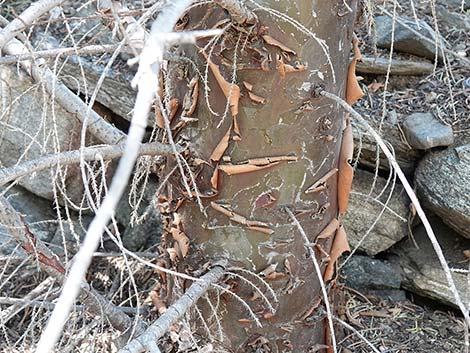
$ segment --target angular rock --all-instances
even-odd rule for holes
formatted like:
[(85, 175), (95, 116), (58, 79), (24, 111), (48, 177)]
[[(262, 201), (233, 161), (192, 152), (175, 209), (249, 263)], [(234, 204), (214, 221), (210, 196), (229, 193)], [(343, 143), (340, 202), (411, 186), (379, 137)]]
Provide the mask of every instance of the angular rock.
[[(25, 189), (19, 186), (13, 186), (5, 195), (12, 206), (18, 212), (22, 215), (31, 232), (44, 241), (49, 241), (53, 236), (57, 228), (57, 223), (55, 222), (56, 216), (54, 211), (50, 202), (31, 193)], [(0, 252), (4, 253), (8, 253), (14, 249), (17, 245), (14, 240), (10, 242), (12, 239), (9, 235), (8, 229), (5, 229), (0, 226)]]
[(444, 222), (464, 236), (470, 239), (470, 144), (465, 145), (437, 152), (430, 153), (420, 162), (415, 175), (415, 184), (420, 198), (424, 205), (442, 218)]
[[(421, 75), (431, 73), (434, 68), (434, 64), (424, 61), (420, 61), (404, 60), (392, 59), (390, 67), (390, 75)], [(389, 59), (383, 58), (363, 57), (363, 61), (356, 64), (356, 71), (360, 73), (380, 75), (386, 75), (389, 67)]]
[[(381, 129), (381, 137), (393, 146), (396, 160), (402, 169), (406, 174), (413, 174), (417, 164), (424, 152), (413, 149), (405, 142), (397, 125), (384, 122)], [(354, 142), (356, 153), (360, 148), (360, 164), (373, 168), (376, 166), (377, 150), (379, 148), (373, 137), (367, 133), (357, 124), (353, 123), (353, 128)], [(377, 131), (379, 131), (379, 123), (369, 114), (363, 114), (363, 118)], [(385, 156), (381, 151), (379, 158), (379, 165), (380, 169), (389, 170), (390, 166)]]
[[(417, 249), (410, 238), (399, 244), (390, 251), (394, 254), (388, 260), (393, 264), (402, 269), (403, 277), (402, 287), (416, 294), (436, 300), (452, 306), (456, 307), (455, 300), (449, 289), (445, 275), (440, 265), (439, 261), (422, 225), (420, 225), (413, 231), (413, 237), (418, 247)], [(468, 270), (468, 259), (464, 256), (463, 251), (470, 249), (470, 240), (460, 237), (445, 225), (436, 217), (430, 219), (431, 224), (448, 263), (450, 268), (457, 268)], [(462, 299), (465, 301), (467, 290), (467, 283), (466, 274), (453, 272), (453, 278)]]
[[(386, 179), (378, 176), (374, 190), (370, 193), (371, 185), (373, 184), (374, 174), (360, 170), (356, 170), (347, 213), (343, 221), (351, 247), (354, 248), (361, 242), (361, 240), (380, 213), (390, 191), (389, 188), (376, 200), (377, 196), (387, 183)], [(374, 255), (388, 249), (408, 234), (407, 218), (408, 216), (408, 203), (407, 199), (404, 195), (402, 187), (397, 185), (390, 200), (386, 209), (372, 230), (358, 248), (369, 255)]]
[[(423, 20), (418, 20), (419, 28), (414, 20), (400, 18), (401, 22), (405, 23), (409, 27), (423, 35), (425, 37), (433, 41), (432, 43), (424, 40), (397, 22), (395, 24), (395, 30), (393, 47), (395, 51), (399, 51), (423, 57), (434, 60), (436, 56), (436, 49), (434, 42), (436, 38), (436, 34), (432, 28)], [(387, 16), (379, 16), (375, 18), (376, 30), (376, 42), (378, 47), (388, 49), (391, 47), (393, 19)], [(438, 52), (438, 57), (441, 58), (441, 54)]]
[(409, 144), (414, 148), (424, 150), (440, 146), (451, 146), (454, 142), (454, 137), (452, 128), (442, 123), (440, 120), (436, 119), (432, 113), (414, 113), (405, 118), (403, 125), (403, 130)]
[(406, 300), (405, 293), (400, 290), (402, 278), (400, 273), (396, 271), (392, 265), (386, 261), (375, 259), (365, 256), (361, 256), (355, 255), (342, 268), (342, 276), (345, 276), (345, 284), (365, 294), (369, 294), (383, 298), (395, 300)]
[[(108, 71), (97, 95), (97, 101), (105, 106), (115, 113), (129, 121), (131, 120), (132, 116), (131, 114), (134, 106), (136, 93), (131, 87), (130, 84), (133, 76), (129, 69), (124, 63), (119, 62)], [(86, 83), (89, 95), (93, 92), (104, 70), (105, 65), (93, 63), (91, 59), (87, 56), (81, 56), (79, 65), (77, 57), (70, 57), (65, 63), (61, 71), (59, 76), (64, 83), (71, 89), (75, 91), (80, 91), (82, 94)], [(152, 122), (153, 118), (148, 120)]]
[[(52, 101), (51, 96), (43, 91), (40, 85), (36, 84), (21, 70), (13, 66), (2, 66), (0, 73), (0, 93), (2, 98), (0, 102), (1, 121), (0, 154), (0, 160), (3, 166), (9, 167), (23, 161), (32, 160), (46, 154), (75, 149), (79, 147), (81, 125), (74, 115), (68, 112)], [(32, 174), (21, 178), (18, 183), (25, 188), (35, 194), (48, 199), (54, 199), (51, 171), (46, 170), (42, 172)], [(63, 176), (69, 197), (75, 200), (81, 200), (81, 180), (78, 166), (69, 166)]]

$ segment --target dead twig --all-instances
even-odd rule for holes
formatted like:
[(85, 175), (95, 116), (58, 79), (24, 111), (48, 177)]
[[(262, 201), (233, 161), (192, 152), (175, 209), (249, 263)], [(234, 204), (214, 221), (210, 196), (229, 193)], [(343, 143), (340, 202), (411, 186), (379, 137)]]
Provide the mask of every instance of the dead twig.
[(50, 352), (58, 340), (71, 309), (80, 290), (80, 286), (92, 259), (94, 253), (99, 244), (104, 230), (113, 216), (120, 199), (125, 190), (139, 152), (139, 148), (144, 135), (148, 116), (156, 94), (159, 89), (159, 74), (164, 52), (169, 45), (165, 38), (166, 34), (171, 33), (176, 23), (185, 10), (194, 0), (171, 1), (162, 10), (152, 26), (151, 32), (139, 59), (139, 68), (132, 82), (134, 87), (138, 87), (138, 91), (132, 121), (126, 142), (125, 151), (120, 161), (108, 192), (89, 227), (83, 243), (78, 253), (68, 275), (61, 295), (38, 344), (37, 353), (43, 353)]
[[(31, 232), (18, 213), (4, 197), (0, 195), (0, 222), (10, 233), (26, 253), (35, 258), (39, 267), (53, 278), (60, 282), (64, 280), (65, 269), (60, 260), (42, 241)], [(103, 317), (107, 321), (116, 329), (122, 332), (125, 332), (133, 327), (133, 322), (120, 308), (111, 303), (100, 294), (93, 289), (84, 280), (80, 280), (80, 290), (78, 299), (86, 306), (87, 310), (91, 315)], [(138, 333), (144, 331), (145, 325), (139, 320), (136, 331)]]
[[(84, 161), (109, 160), (121, 157), (124, 152), (125, 144), (110, 146), (99, 146), (87, 147), (82, 151), (78, 150), (70, 151), (54, 154), (46, 155), (34, 160), (24, 162), (9, 168), (0, 169), (0, 186), (19, 178), (57, 165), (66, 165), (75, 164), (80, 162), (80, 152), (82, 152)], [(171, 146), (155, 142), (140, 145), (139, 155), (155, 156), (157, 155), (166, 156), (173, 153)]]
[(42, 15), (55, 7), (60, 5), (65, 0), (41, 0), (34, 3), (30, 6), (24, 11), (15, 19), (8, 24), (5, 28), (0, 31), (0, 51), (4, 48), (5, 44), (9, 42), (13, 38), (20, 32), (24, 30)]
[[(45, 88), (65, 110), (73, 114), (82, 122), (88, 118), (89, 122), (87, 127), (91, 134), (106, 144), (112, 145), (120, 143), (125, 138), (125, 134), (116, 128), (105, 120), (93, 110), (89, 109), (87, 105), (75, 94), (59, 81), (52, 71), (44, 65), (44, 61), (40, 59), (34, 63), (30, 61), (21, 61), (20, 64), (36, 81), (43, 84)], [(12, 39), (4, 46), (3, 50), (10, 55), (21, 55), (29, 52), (26, 46), (16, 39)]]
[(155, 322), (141, 335), (135, 338), (119, 351), (118, 353), (137, 353), (144, 352), (148, 350), (152, 352), (151, 348), (151, 344), (155, 342), (167, 332), (173, 324), (174, 324), (183, 317), (186, 312), (194, 305), (201, 296), (205, 294), (211, 285), (216, 283), (221, 279), (225, 272), (224, 268), (220, 266), (216, 266), (200, 278), (197, 282), (193, 283), (183, 296), (182, 296), (172, 305), (168, 308), (162, 316)]

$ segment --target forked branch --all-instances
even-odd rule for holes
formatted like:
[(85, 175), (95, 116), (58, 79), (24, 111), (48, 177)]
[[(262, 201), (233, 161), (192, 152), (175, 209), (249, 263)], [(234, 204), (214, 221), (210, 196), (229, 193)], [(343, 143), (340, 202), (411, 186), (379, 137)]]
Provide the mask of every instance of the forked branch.
[(215, 3), (227, 10), (230, 15), (234, 21), (240, 24), (254, 24), (257, 20), (256, 15), (244, 5), (241, 1), (237, 0), (214, 0)]

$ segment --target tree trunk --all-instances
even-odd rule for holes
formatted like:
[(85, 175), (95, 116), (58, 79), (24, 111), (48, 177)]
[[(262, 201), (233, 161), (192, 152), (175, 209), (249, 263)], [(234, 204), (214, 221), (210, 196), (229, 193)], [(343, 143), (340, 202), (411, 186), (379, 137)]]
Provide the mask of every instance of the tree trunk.
[[(326, 343), (327, 325), (320, 283), (304, 240), (286, 209), (294, 213), (312, 244), (316, 242), (315, 253), (323, 273), (329, 262), (331, 271), (336, 254), (330, 253), (336, 229), (317, 239), (318, 234), (339, 217), (337, 188), (343, 131), (345, 124), (345, 112), (332, 101), (318, 95), (319, 88), (345, 98), (348, 67), (356, 5), (356, 0), (315, 1), (307, 0), (271, 0), (259, 2), (264, 8), (249, 2), (258, 18), (256, 25), (229, 26), (215, 45), (195, 52), (188, 48), (186, 53), (193, 61), (185, 67), (172, 65), (166, 72), (165, 101), (168, 110), (178, 102), (177, 117), (172, 122), (173, 136), (177, 141), (188, 140), (189, 152), (185, 157), (195, 174), (205, 216), (194, 197), (177, 207), (162, 207), (169, 215), (166, 235), (163, 245), (179, 269), (190, 272), (221, 259), (229, 260), (227, 269), (248, 279), (262, 291), (276, 310), (274, 314), (270, 313), (269, 306), (246, 281), (234, 276), (228, 281), (231, 290), (248, 303), (263, 326), (258, 328), (246, 309), (232, 296), (224, 294), (218, 310), (223, 330), (223, 340), (215, 351), (246, 352), (310, 352)], [(199, 29), (226, 26), (229, 15), (215, 4), (194, 8), (187, 14), (185, 29)], [(199, 71), (199, 100), (193, 117), (197, 122), (182, 122), (184, 95), (188, 100), (188, 86), (192, 78), (198, 76), (195, 66)], [(166, 195), (174, 206), (180, 198), (188, 195), (177, 171), (172, 177)], [(278, 302), (259, 279), (235, 268), (242, 268), (259, 274), (273, 287)], [(214, 318), (204, 304), (200, 304), (204, 315), (211, 325)], [(326, 181), (306, 193), (309, 187), (324, 176)], [(211, 91), (205, 92), (204, 73), (209, 61), (207, 86)], [(169, 172), (177, 162), (168, 160), (166, 168)], [(186, 255), (185, 236), (189, 239), (190, 248)], [(207, 41), (198, 43), (199, 49), (207, 45)], [(186, 175), (187, 183), (192, 186), (190, 178)], [(168, 289), (170, 297), (176, 290)], [(333, 279), (326, 284), (332, 286)]]

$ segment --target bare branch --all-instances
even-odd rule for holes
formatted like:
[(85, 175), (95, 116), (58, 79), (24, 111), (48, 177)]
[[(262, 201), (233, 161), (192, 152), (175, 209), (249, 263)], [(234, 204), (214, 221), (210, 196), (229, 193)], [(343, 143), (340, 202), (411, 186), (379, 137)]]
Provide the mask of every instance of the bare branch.
[(121, 349), (118, 353), (140, 353), (151, 349), (151, 344), (155, 342), (167, 332), (171, 326), (180, 320), (184, 315), (197, 301), (203, 294), (205, 294), (211, 285), (216, 283), (221, 279), (225, 272), (224, 268), (220, 266), (216, 266), (199, 279), (200, 280), (192, 284), (185, 294), (178, 299), (174, 304), (169, 307), (161, 317), (156, 321), (141, 335), (129, 342), (126, 346)]
[[(57, 48), (53, 49), (36, 51), (31, 53), (27, 53), (14, 55), (9, 55), (4, 57), (0, 57), (0, 65), (17, 63), (19, 61), (32, 59), (45, 58), (57, 57), (62, 55), (66, 56), (71, 55), (83, 54), (81, 55), (93, 54), (97, 54), (113, 52), (121, 46), (117, 44), (111, 44), (109, 45), (93, 45), (85, 46), (81, 48)], [(128, 50), (122, 50), (122, 52), (128, 52)]]
[(256, 15), (244, 5), (241, 1), (237, 0), (214, 0), (215, 3), (227, 10), (230, 15), (234, 21), (240, 24), (252, 24), (256, 23), (257, 19)]
[[(18, 213), (4, 197), (0, 195), (0, 223), (7, 228), (12, 236), (21, 246), (24, 251), (34, 258), (42, 270), (60, 282), (64, 280), (65, 269), (59, 259), (39, 238), (32, 234), (27, 226), (23, 221)], [(107, 321), (115, 328), (121, 332), (125, 332), (131, 329), (133, 325), (132, 320), (118, 307), (111, 303), (104, 297), (89, 286), (85, 281), (80, 281), (80, 287), (79, 300), (86, 306), (87, 310), (91, 315), (103, 317)], [(145, 327), (143, 323), (138, 321), (136, 333), (144, 331)]]
[(165, 40), (165, 34), (172, 32), (175, 25), (181, 15), (194, 0), (170, 1), (161, 12), (153, 24), (151, 32), (140, 57), (140, 63), (136, 76), (133, 81), (134, 86), (139, 87), (132, 120), (128, 135), (124, 154), (120, 161), (108, 192), (89, 227), (83, 243), (68, 274), (63, 290), (55, 308), (42, 335), (37, 348), (37, 353), (47, 353), (51, 351), (59, 338), (70, 311), (80, 290), (80, 286), (91, 262), (93, 254), (98, 246), (104, 230), (111, 219), (122, 195), (126, 187), (139, 151), (140, 144), (144, 135), (148, 116), (155, 96), (159, 88), (159, 77), (160, 67), (167, 44)]
[[(46, 89), (64, 109), (73, 114), (82, 122), (88, 117), (89, 122), (87, 127), (91, 133), (101, 141), (110, 145), (117, 144), (125, 139), (125, 134), (116, 128), (91, 109), (75, 94), (59, 81), (52, 71), (44, 65), (40, 58), (35, 64), (30, 61), (21, 61), (21, 66), (38, 82), (44, 84)], [(25, 45), (15, 39), (11, 39), (4, 47), (4, 51), (10, 55), (21, 55), (29, 52)]]
[[(68, 151), (60, 153), (47, 155), (41, 157), (35, 160), (28, 161), (12, 167), (0, 169), (0, 186), (21, 177), (58, 165), (66, 165), (75, 164), (80, 162), (80, 152), (82, 152), (84, 161), (107, 160), (121, 157), (124, 152), (125, 144), (110, 146), (98, 146), (88, 147), (83, 150)], [(139, 155), (148, 155), (150, 156), (161, 155), (165, 156), (173, 153), (172, 148), (168, 145), (157, 143), (149, 143), (140, 145)]]
[(64, 2), (64, 0), (41, 0), (34, 3), (19, 15), (19, 17), (12, 21), (5, 28), (0, 31), (0, 51), (4, 48), (5, 44), (9, 42), (13, 38), (20, 32), (24, 30), (43, 14)]
[(358, 121), (373, 137), (386, 156), (399, 178), (405, 190), (422, 222), (427, 234), (438, 257), (441, 265), (444, 271), (449, 288), (453, 295), (456, 303), (465, 318), (467, 325), (470, 325), (470, 317), (469, 312), (465, 305), (462, 301), (454, 282), (449, 267), (439, 243), (414, 191), (407, 180), (404, 174), (393, 155), (382, 139), (379, 135), (358, 112), (357, 112), (345, 101), (334, 94), (325, 91), (321, 91), (320, 94), (338, 103)]

